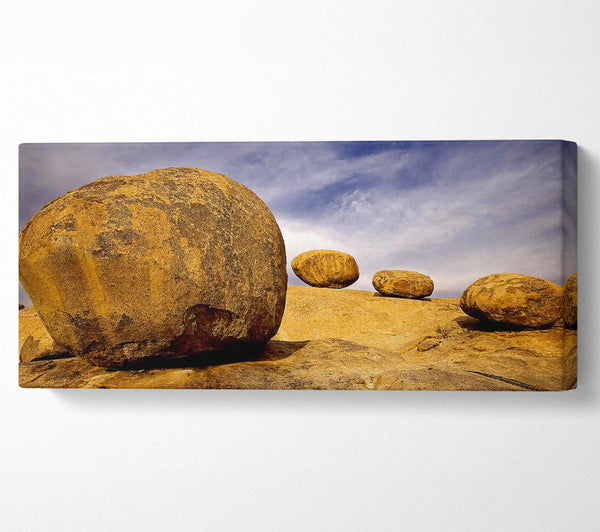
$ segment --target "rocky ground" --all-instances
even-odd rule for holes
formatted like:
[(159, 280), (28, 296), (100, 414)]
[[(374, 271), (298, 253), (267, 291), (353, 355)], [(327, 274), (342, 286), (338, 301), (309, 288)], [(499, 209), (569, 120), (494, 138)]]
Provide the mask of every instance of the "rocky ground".
[(61, 350), (48, 335), (32, 307), (20, 311), (20, 386), (25, 387), (145, 388), (241, 388), (264, 389), (367, 389), (492, 390), (566, 390), (576, 386), (576, 332), (558, 325), (542, 330), (513, 330), (485, 325), (463, 313), (456, 299), (430, 299), (418, 300), (384, 297), (374, 292), (345, 289), (341, 290), (303, 286), (289, 286), (286, 307), (281, 326), (276, 336), (261, 349), (199, 355), (171, 366), (127, 371), (103, 369)]

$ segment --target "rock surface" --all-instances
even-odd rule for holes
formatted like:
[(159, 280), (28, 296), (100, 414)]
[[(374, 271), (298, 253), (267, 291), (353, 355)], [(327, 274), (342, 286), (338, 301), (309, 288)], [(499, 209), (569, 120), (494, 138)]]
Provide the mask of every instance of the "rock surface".
[(577, 274), (573, 274), (565, 283), (563, 289), (564, 298), (563, 301), (563, 318), (566, 326), (573, 328), (577, 328)]
[(34, 308), (31, 306), (23, 309), (19, 313), (19, 362), (29, 362), (36, 359), (53, 358), (64, 356), (68, 356), (66, 349), (55, 342), (49, 334)]
[(292, 260), (291, 265), (294, 272), (301, 280), (313, 287), (336, 288), (344, 288), (354, 283), (359, 277), (359, 268), (354, 258), (350, 255), (343, 252), (331, 250), (312, 250), (300, 254)]
[(20, 279), (52, 337), (73, 352), (105, 367), (134, 366), (148, 357), (175, 358), (194, 351), (218, 350), (232, 343), (263, 343), (276, 333), (284, 310), (287, 279), (284, 243), (278, 225), (266, 205), (249, 189), (225, 176), (194, 168), (169, 168), (132, 176), (114, 176), (96, 180), (49, 203), (29, 221), (20, 233)]
[(178, 361), (177, 367), (114, 371), (96, 367), (77, 357), (35, 361), (20, 364), (20, 385), (26, 387), (150, 388), (247, 388), (270, 389), (370, 389), (393, 390), (407, 389), (454, 390), (564, 390), (576, 386), (576, 331), (556, 326), (545, 330), (498, 330), (463, 314), (456, 299), (415, 300), (382, 297), (372, 292), (289, 286), (285, 313), (278, 334), (264, 346), (255, 350), (248, 350)]
[(382, 295), (409, 298), (420, 298), (428, 296), (432, 294), (434, 287), (434, 283), (428, 276), (414, 271), (394, 270), (383, 270), (375, 273), (372, 280), (373, 287)]
[(551, 282), (535, 277), (509, 273), (501, 273), (486, 276), (476, 281), (465, 290), (460, 299), (460, 306), (465, 313), (480, 320), (487, 320), (514, 326), (541, 328), (550, 326), (562, 317), (562, 306), (563, 292), (561, 287)]

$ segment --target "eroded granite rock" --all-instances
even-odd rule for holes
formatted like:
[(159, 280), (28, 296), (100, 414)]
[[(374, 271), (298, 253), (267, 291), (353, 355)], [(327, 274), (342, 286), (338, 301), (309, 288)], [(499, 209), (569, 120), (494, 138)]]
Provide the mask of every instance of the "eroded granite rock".
[(287, 279), (284, 243), (278, 225), (266, 205), (249, 189), (226, 176), (194, 168), (168, 168), (132, 176), (113, 176), (99, 179), (50, 202), (25, 225), (20, 234), (20, 278), (44, 324), (54, 339), (74, 353), (102, 366), (111, 367), (134, 366), (149, 357), (176, 358), (192, 352), (218, 350), (234, 343), (260, 344), (272, 337), (279, 327), (285, 304)]
[(301, 280), (313, 287), (334, 288), (344, 288), (354, 283), (359, 277), (359, 268), (354, 258), (350, 255), (343, 252), (332, 250), (312, 250), (300, 254), (293, 259), (291, 265), (294, 272)]
[(465, 290), (460, 299), (460, 306), (465, 313), (480, 320), (487, 320), (514, 326), (542, 328), (550, 326), (562, 317), (563, 293), (562, 288), (554, 283), (531, 276), (509, 273), (501, 273), (486, 276), (476, 281)]
[(373, 287), (381, 294), (387, 296), (410, 298), (420, 298), (430, 296), (434, 289), (434, 284), (431, 278), (418, 272), (401, 270), (382, 270), (375, 273), (372, 280)]

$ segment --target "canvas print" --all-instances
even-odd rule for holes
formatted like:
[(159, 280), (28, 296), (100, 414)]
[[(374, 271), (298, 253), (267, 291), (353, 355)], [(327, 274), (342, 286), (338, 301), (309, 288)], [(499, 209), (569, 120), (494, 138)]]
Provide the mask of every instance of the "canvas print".
[(556, 391), (576, 388), (577, 294), (576, 253), (577, 146), (570, 141), (543, 140), (535, 141), (399, 141), (44, 144), (20, 145), (19, 322), (19, 383), (21, 387), (76, 388), (190, 388), (378, 390), (481, 390)]

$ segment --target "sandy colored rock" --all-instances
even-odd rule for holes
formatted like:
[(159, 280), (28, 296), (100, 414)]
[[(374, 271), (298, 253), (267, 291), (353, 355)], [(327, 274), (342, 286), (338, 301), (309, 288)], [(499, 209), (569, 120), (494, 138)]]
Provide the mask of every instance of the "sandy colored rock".
[[(274, 340), (297, 341), (311, 339), (325, 339), (332, 336), (348, 341), (401, 355), (391, 366), (406, 369), (421, 367), (432, 367), (459, 377), (465, 374), (476, 375), (498, 384), (501, 390), (506, 383), (523, 390), (565, 390), (575, 387), (577, 378), (577, 332), (557, 326), (546, 329), (505, 330), (504, 326), (481, 322), (463, 314), (457, 298), (434, 298), (427, 300), (383, 297), (376, 293), (349, 289), (343, 291), (294, 286), (289, 286), (286, 308), (280, 329)], [(450, 384), (445, 389), (462, 389)]]
[(441, 337), (424, 337), (417, 346), (417, 350), (422, 352), (437, 347), (441, 342)]
[(563, 318), (566, 326), (573, 328), (577, 328), (577, 274), (573, 274), (565, 283), (563, 287)]
[(372, 279), (373, 286), (381, 295), (409, 298), (420, 298), (428, 296), (432, 294), (434, 287), (434, 283), (428, 276), (414, 271), (394, 270), (383, 270), (375, 273)]
[(343, 252), (331, 250), (312, 250), (300, 254), (292, 260), (291, 265), (294, 272), (301, 280), (313, 287), (336, 288), (344, 288), (354, 283), (359, 277), (359, 268), (354, 258), (350, 255)]
[(59, 357), (67, 355), (65, 348), (56, 343), (49, 334), (34, 308), (31, 306), (23, 309), (19, 313), (19, 362), (29, 362), (36, 359), (51, 358)]
[(473, 373), (440, 369), (422, 364), (402, 365), (403, 358), (395, 354), (337, 339), (300, 342), (286, 342), (271, 340), (253, 360), (230, 359), (229, 363), (204, 367), (188, 367), (109, 372), (78, 357), (34, 362), (21, 365), (21, 387), (41, 387), (126, 388), (207, 388), (232, 389), (393, 390), (524, 390), (518, 384), (498, 381)]
[(486, 276), (476, 281), (465, 290), (460, 299), (460, 306), (465, 313), (480, 320), (488, 320), (515, 326), (540, 328), (550, 326), (562, 317), (562, 306), (563, 292), (561, 287), (549, 281), (530, 276), (510, 273), (501, 273)]
[(452, 298), (424, 300), (419, 299), (389, 298), (372, 291), (355, 290), (350, 288), (343, 290), (297, 286), (289, 286), (286, 307), (280, 328), (274, 339), (290, 341), (337, 338), (361, 345), (366, 345), (398, 353), (416, 347), (423, 337), (437, 335), (439, 330), (450, 327), (452, 319), (463, 316), (457, 300)]
[(267, 206), (249, 189), (223, 175), (193, 168), (169, 168), (132, 176), (114, 176), (96, 180), (49, 203), (29, 221), (20, 233), (20, 279), (52, 337), (71, 351), (103, 366), (116, 367), (136, 364), (148, 357), (174, 358), (196, 351), (219, 350), (232, 343), (263, 343), (273, 336), (278, 329), (285, 304), (287, 278), (284, 243), (278, 226)]
[(26, 387), (148, 388), (250, 388), (263, 389), (488, 390), (565, 390), (576, 386), (576, 331), (555, 326), (544, 330), (501, 330), (463, 314), (456, 299), (415, 300), (383, 297), (370, 291), (321, 289), (302, 286), (290, 286), (283, 320), (277, 335), (265, 345), (254, 350), (244, 347), (224, 353), (204, 354), (200, 357), (172, 361), (176, 367), (113, 371), (97, 367), (77, 357), (29, 362), (20, 364), (20, 385)]

